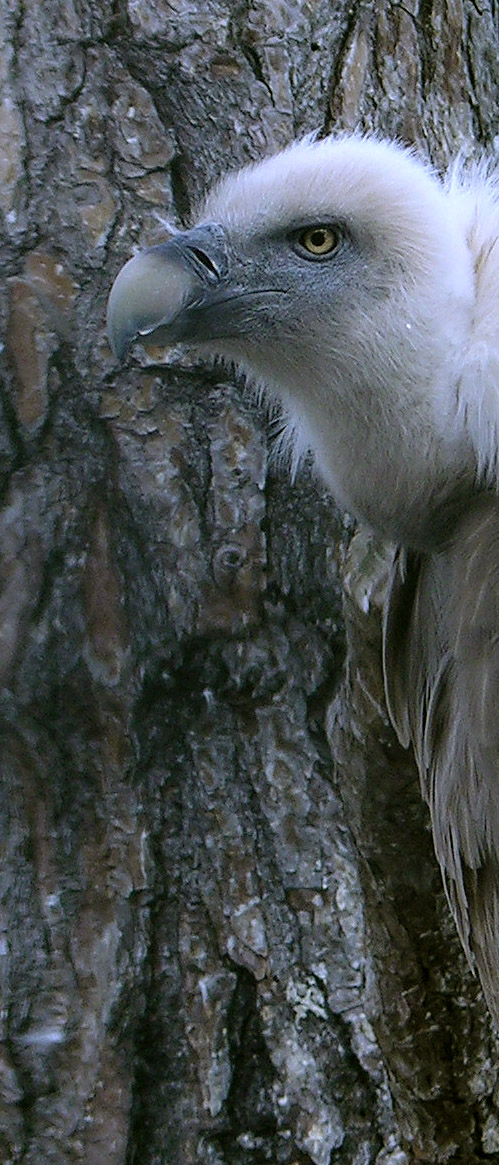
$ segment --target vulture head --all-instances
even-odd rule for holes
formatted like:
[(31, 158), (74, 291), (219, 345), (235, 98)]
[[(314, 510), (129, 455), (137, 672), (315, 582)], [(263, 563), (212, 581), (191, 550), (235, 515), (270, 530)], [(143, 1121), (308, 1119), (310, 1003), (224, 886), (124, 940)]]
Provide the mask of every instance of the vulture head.
[(118, 274), (108, 301), (108, 334), (113, 351), (120, 359), (136, 338), (169, 346), (181, 342), (235, 361), (284, 406), (294, 456), (311, 449), (319, 472), (339, 503), (382, 536), (398, 543), (385, 614), (384, 641), (385, 688), (391, 717), (403, 744), (413, 743), (447, 893), (469, 961), (478, 967), (491, 1012), (499, 1020), (499, 717), (496, 710), (499, 687), (499, 600), (492, 584), (499, 571), (499, 514), (495, 491), (498, 458), (499, 290), (499, 203), (493, 182), (479, 172), (464, 180), (456, 174), (443, 184), (414, 153), (378, 138), (344, 137), (296, 143), (283, 152), (223, 179), (207, 198), (194, 226), (133, 257)]

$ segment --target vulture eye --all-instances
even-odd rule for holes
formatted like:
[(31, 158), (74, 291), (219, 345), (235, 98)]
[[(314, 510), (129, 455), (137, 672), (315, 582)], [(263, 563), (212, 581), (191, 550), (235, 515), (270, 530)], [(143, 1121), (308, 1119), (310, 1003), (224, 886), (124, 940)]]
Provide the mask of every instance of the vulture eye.
[(322, 225), (317, 225), (306, 229), (301, 232), (298, 237), (298, 244), (310, 255), (316, 257), (321, 257), (329, 255), (336, 251), (340, 241), (339, 232), (330, 226)]

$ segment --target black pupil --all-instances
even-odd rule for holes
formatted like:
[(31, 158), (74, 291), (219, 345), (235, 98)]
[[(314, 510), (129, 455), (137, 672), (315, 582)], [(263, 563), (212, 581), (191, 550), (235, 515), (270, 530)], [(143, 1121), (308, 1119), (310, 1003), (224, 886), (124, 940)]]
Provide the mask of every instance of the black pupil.
[(326, 230), (322, 229), (318, 229), (311, 232), (310, 239), (312, 246), (319, 248), (323, 246), (327, 240)]

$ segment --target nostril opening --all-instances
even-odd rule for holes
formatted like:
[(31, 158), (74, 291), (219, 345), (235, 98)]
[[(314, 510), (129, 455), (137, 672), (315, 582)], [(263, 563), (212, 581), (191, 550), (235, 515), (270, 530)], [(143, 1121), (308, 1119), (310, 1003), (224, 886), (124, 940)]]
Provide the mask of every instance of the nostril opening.
[(192, 245), (189, 249), (190, 249), (200, 263), (218, 280), (220, 277), (220, 272), (214, 263), (204, 251)]

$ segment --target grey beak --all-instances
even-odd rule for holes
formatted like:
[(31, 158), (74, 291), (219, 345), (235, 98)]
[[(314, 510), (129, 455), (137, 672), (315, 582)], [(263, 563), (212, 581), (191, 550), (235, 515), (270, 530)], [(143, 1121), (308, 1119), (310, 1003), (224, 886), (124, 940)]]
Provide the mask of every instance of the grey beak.
[(192, 310), (200, 306), (213, 295), (227, 274), (228, 264), (224, 231), (218, 224), (209, 223), (175, 235), (166, 243), (144, 251), (127, 262), (116, 278), (109, 297), (107, 312), (107, 329), (110, 346), (117, 359), (122, 359), (132, 342), (140, 336), (151, 336), (157, 344), (169, 345), (191, 337)]

